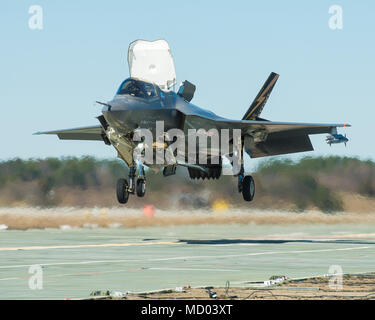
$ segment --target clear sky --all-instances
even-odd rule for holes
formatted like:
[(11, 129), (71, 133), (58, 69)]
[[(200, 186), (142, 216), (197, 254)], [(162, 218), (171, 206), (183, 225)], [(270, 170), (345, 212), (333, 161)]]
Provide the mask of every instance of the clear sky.
[[(261, 116), (271, 120), (328, 123), (350, 123), (353, 127), (341, 131), (351, 139), (346, 148), (343, 144), (330, 147), (325, 144), (325, 135), (313, 136), (312, 140), (316, 151), (301, 155), (344, 155), (375, 159), (374, 137), (375, 105), (375, 0), (294, 1), (217, 1), (101, 1), (3, 0), (0, 5), (0, 92), (1, 114), (0, 159), (37, 157), (94, 155), (101, 158), (116, 157), (115, 150), (100, 142), (61, 141), (55, 136), (32, 136), (33, 132), (98, 124), (96, 118), (102, 109), (94, 104), (94, 100), (107, 101), (111, 99), (122, 80), (129, 75), (126, 57), (129, 43), (137, 39), (154, 40), (164, 38), (169, 42), (175, 62), (178, 83), (186, 79), (198, 87), (193, 103), (228, 118), (241, 119), (252, 100), (271, 71), (279, 73), (280, 77)], [(29, 8), (32, 4), (43, 7), (43, 30), (29, 29)], [(341, 5), (343, 12), (343, 29), (331, 30), (328, 23), (331, 16), (328, 11), (331, 5)]]

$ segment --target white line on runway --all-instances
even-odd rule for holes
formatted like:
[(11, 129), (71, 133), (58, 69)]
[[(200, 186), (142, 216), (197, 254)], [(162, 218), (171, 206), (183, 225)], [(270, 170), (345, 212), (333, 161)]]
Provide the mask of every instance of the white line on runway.
[(180, 244), (180, 243), (172, 241), (160, 241), (158, 242), (144, 242), (122, 243), (115, 243), (93, 244), (89, 244), (71, 245), (49, 246), (39, 246), (17, 247), (6, 247), (0, 248), (0, 251), (16, 251), (21, 250), (25, 251), (32, 250), (59, 249), (65, 249), (86, 248), (109, 247), (114, 247), (133, 246), (137, 246), (160, 245), (175, 245)]
[[(82, 273), (80, 272), (64, 274), (59, 274), (45, 275), (45, 277), (50, 278), (58, 278), (70, 276), (75, 276), (73, 277), (82, 276), (87, 276), (108, 274), (123, 273), (129, 271), (127, 270), (122, 269), (120, 270), (103, 271), (95, 272), (86, 272)], [(201, 269), (191, 268), (143, 268), (142, 271), (148, 270), (169, 271), (200, 271), (223, 272), (238, 272), (241, 270), (227, 269), (213, 269), (205, 268), (207, 269), (199, 268)], [(25, 278), (23, 277), (13, 277), (11, 278), (0, 278), (0, 281), (21, 280), (25, 280)]]
[(238, 246), (258, 246), (262, 244), (258, 243), (231, 243), (229, 244), (199, 244), (200, 246), (213, 247), (221, 247)]
[[(108, 260), (86, 261), (71, 262), (49, 263), (37, 263), (41, 266), (48, 266), (71, 265), (84, 265), (91, 264), (114, 263), (120, 263), (143, 262), (148, 262), (177, 260), (200, 259), (230, 258), (252, 256), (268, 255), (287, 254), (319, 253), (324, 252), (346, 251), (369, 249), (373, 247), (360, 247), (338, 248), (328, 249), (306, 250), (282, 251), (274, 251), (260, 252), (241, 254), (224, 255), (198, 256), (184, 256), (165, 258), (157, 258), (135, 259)], [(0, 266), (0, 269), (28, 267), (36, 263), (32, 264), (20, 265)]]
[(22, 279), (18, 277), (14, 277), (12, 278), (4, 278), (0, 279), (0, 281), (15, 280)]
[(215, 271), (224, 272), (238, 272), (241, 270), (226, 269), (222, 269), (208, 268), (204, 269), (200, 268), (201, 269), (187, 268), (166, 268), (150, 267), (152, 268), (147, 268), (147, 270), (153, 270), (172, 271), (212, 271), (217, 272)]

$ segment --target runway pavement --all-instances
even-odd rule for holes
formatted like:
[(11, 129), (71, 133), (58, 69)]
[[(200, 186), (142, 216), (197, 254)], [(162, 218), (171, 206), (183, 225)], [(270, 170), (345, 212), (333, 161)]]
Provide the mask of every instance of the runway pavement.
[[(0, 299), (46, 299), (85, 298), (94, 290), (132, 291), (137, 292), (170, 288), (187, 285), (193, 286), (224, 286), (228, 279), (232, 286), (249, 286), (251, 282), (268, 280), (272, 275), (284, 275), (290, 278), (299, 278), (327, 274), (331, 265), (340, 265), (344, 273), (355, 273), (375, 271), (375, 233), (374, 225), (368, 224), (356, 225), (350, 224), (326, 225), (322, 224), (306, 225), (211, 225), (123, 228), (80, 228), (17, 230), (0, 230)], [(42, 289), (32, 289), (35, 278), (35, 269), (29, 269), (34, 265), (42, 266)]]

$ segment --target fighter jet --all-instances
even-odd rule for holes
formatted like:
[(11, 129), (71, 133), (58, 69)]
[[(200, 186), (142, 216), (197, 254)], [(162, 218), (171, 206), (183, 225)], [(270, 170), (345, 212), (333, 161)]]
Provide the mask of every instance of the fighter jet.
[[(149, 41), (137, 40), (130, 44), (128, 51), (129, 77), (121, 83), (112, 100), (107, 102), (98, 102), (102, 107), (102, 114), (97, 117), (100, 124), (88, 127), (41, 132), (35, 134), (56, 134), (61, 140), (96, 140), (112, 146), (117, 150), (119, 156), (129, 168), (128, 180), (124, 177), (118, 180), (116, 191), (119, 203), (127, 203), (129, 196), (135, 194), (140, 197), (145, 196), (146, 186), (145, 165), (155, 170), (163, 170), (163, 176), (174, 175), (178, 166), (186, 167), (191, 179), (219, 179), (224, 170), (223, 158), (234, 159), (235, 154), (240, 159), (239, 168), (232, 171), (238, 180), (237, 188), (245, 201), (252, 201), (255, 193), (255, 185), (253, 176), (245, 174), (243, 152), (247, 153), (251, 158), (255, 158), (309, 151), (314, 150), (308, 135), (330, 133), (334, 140), (327, 140), (328, 143), (344, 142), (337, 134), (337, 127), (349, 127), (349, 124), (327, 124), (280, 122), (272, 121), (259, 117), (280, 75), (272, 72), (243, 116), (241, 120), (232, 120), (221, 117), (210, 111), (201, 108), (191, 103), (196, 89), (195, 85), (185, 80), (175, 92), (176, 76), (173, 58), (168, 43), (164, 40)], [(153, 156), (161, 149), (166, 151), (174, 141), (173, 139), (154, 140), (150, 143), (146, 144), (144, 139), (135, 139), (136, 133), (141, 129), (147, 129), (153, 134), (157, 133), (157, 125), (163, 123), (163, 138), (174, 128), (181, 131), (185, 141), (189, 141), (189, 135), (192, 129), (202, 129), (209, 133), (214, 129), (218, 132), (233, 131), (228, 134), (229, 148), (224, 149), (222, 145), (214, 147), (212, 142), (205, 150), (196, 150), (194, 157), (206, 154), (208, 162), (191, 161), (189, 149), (178, 155), (180, 160), (145, 163), (134, 156), (136, 149), (151, 150)], [(235, 161), (229, 161), (233, 168)], [(239, 149), (235, 149), (235, 144), (239, 144)], [(234, 132), (238, 133), (236, 141)]]

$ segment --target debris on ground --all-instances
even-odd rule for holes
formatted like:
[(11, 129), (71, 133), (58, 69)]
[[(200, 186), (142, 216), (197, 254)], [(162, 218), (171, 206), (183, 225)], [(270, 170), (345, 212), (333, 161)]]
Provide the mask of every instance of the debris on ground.
[[(249, 300), (334, 300), (375, 300), (375, 273), (368, 273), (364, 274), (347, 274), (343, 275), (343, 290), (337, 290), (329, 287), (329, 278), (322, 276), (303, 279), (285, 279), (275, 286), (265, 287), (254, 286), (240, 287), (230, 287), (228, 280), (225, 287), (207, 287), (193, 288), (186, 286), (181, 288), (185, 290), (181, 292), (177, 290), (167, 289), (159, 291), (136, 293), (127, 292), (123, 297), (111, 296), (110, 291), (93, 291), (91, 295), (93, 299), (105, 299), (156, 300), (174, 299), (177, 300), (207, 300), (207, 293), (211, 299), (230, 300)], [(267, 281), (274, 281), (278, 279), (283, 279), (283, 276), (278, 276)]]
[(213, 299), (217, 299), (217, 293), (213, 291), (209, 290), (208, 291), (209, 297)]
[(95, 290), (91, 292), (90, 295), (91, 296), (110, 296), (111, 292), (112, 291), (106, 290)]
[(284, 276), (272, 275), (269, 280), (264, 281), (264, 285), (266, 286), (270, 286), (274, 285), (279, 284), (289, 279), (285, 276)]
[(126, 295), (126, 293), (118, 292), (120, 291), (114, 291), (116, 292), (111, 292), (110, 295), (111, 297), (116, 298), (124, 298)]

